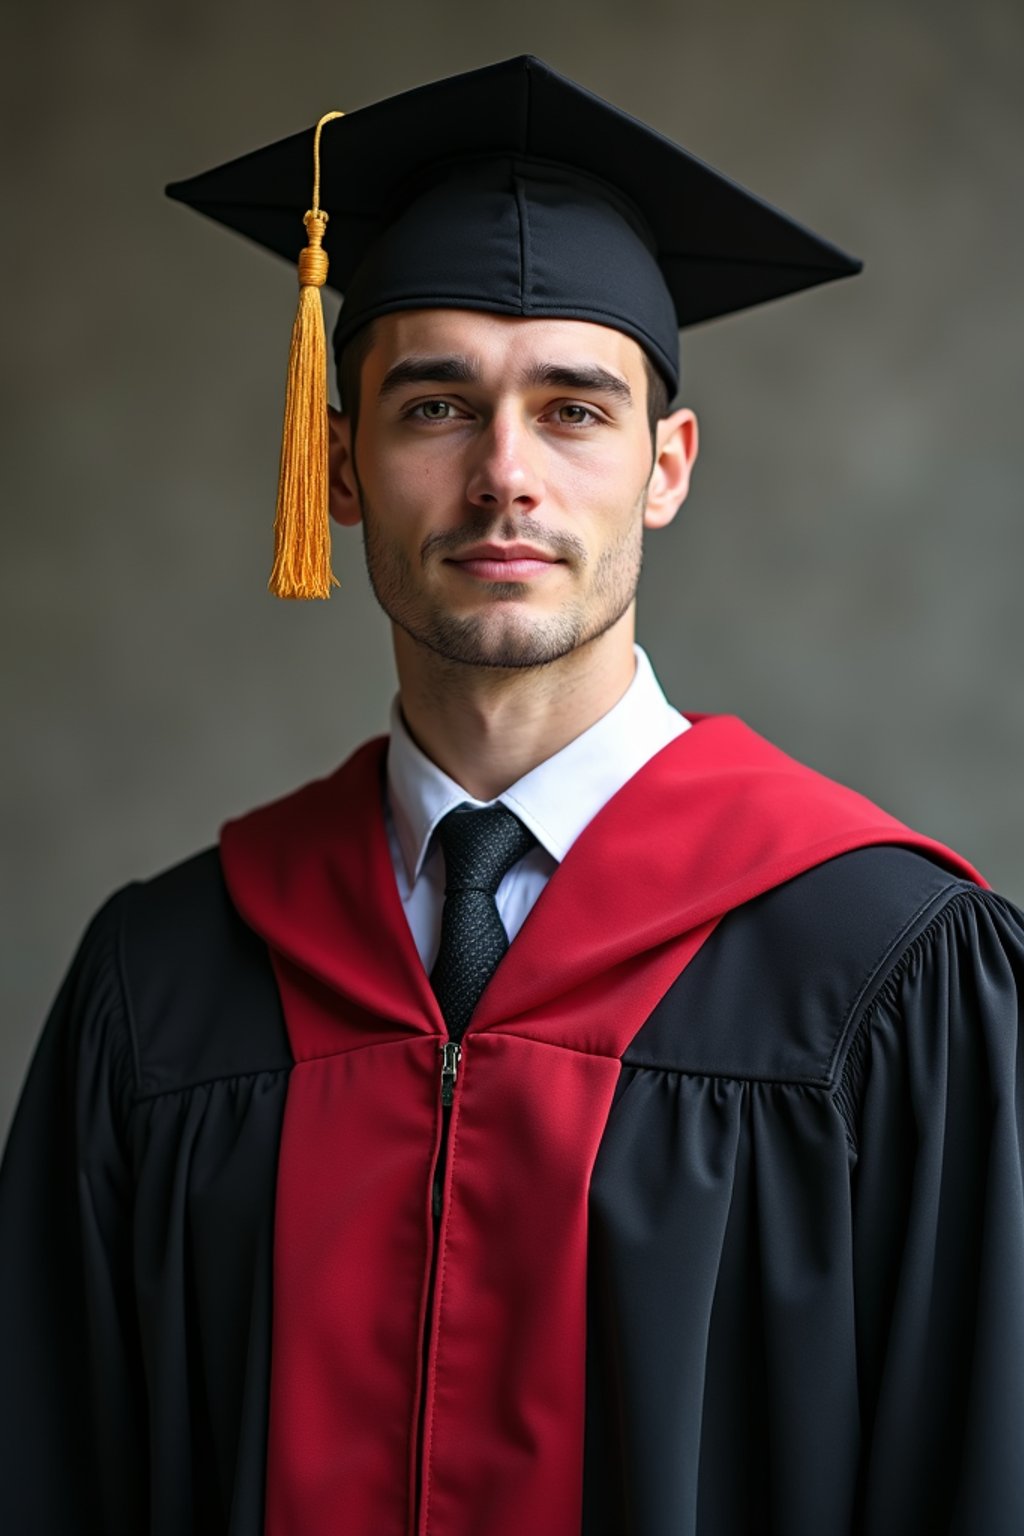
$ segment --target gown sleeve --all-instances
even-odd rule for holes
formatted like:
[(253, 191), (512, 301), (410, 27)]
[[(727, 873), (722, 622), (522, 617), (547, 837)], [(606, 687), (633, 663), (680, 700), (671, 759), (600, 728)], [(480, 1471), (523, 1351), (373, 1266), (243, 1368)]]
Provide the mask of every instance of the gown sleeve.
[(971, 1536), (1018, 1536), (1024, 1529), (1024, 1183), (1021, 1018), (1024, 989), (1024, 919), (1009, 903), (974, 888), (952, 899), (901, 959), (864, 1016), (851, 1046), (841, 1094), (854, 1156), (853, 1209), (858, 1355), (865, 1450), (856, 1529), (868, 1536), (937, 1532)]
[(131, 1177), (125, 1125), (134, 1087), (132, 1046), (118, 969), (118, 901), (116, 897), (96, 916), (78, 950), (38, 1044), (14, 1119), (0, 1174), (0, 1529), (26, 1536), (135, 1536), (147, 1528), (146, 1411), (132, 1295)]

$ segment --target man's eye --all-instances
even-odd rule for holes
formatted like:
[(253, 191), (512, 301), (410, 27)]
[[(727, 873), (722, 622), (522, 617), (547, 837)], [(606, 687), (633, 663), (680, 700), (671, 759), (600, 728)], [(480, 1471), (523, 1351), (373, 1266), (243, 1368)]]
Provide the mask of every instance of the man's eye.
[(559, 421), (565, 424), (573, 426), (587, 425), (598, 419), (596, 413), (586, 407), (579, 404), (566, 404), (559, 407), (557, 413)]
[(441, 400), (432, 400), (419, 403), (409, 414), (413, 415), (420, 414), (425, 419), (433, 421), (442, 421), (450, 418), (454, 409), (449, 402)]

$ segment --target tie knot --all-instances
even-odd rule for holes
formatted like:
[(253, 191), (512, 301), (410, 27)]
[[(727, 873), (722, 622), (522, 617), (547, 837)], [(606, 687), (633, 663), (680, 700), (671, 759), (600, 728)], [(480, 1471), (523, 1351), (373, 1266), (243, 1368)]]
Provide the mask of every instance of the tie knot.
[(464, 805), (457, 806), (444, 817), (438, 828), (438, 836), (444, 852), (446, 879), (446, 894), (462, 890), (481, 890), (494, 897), (505, 874), (536, 842), (534, 836), (506, 806), (500, 804), (480, 809)]

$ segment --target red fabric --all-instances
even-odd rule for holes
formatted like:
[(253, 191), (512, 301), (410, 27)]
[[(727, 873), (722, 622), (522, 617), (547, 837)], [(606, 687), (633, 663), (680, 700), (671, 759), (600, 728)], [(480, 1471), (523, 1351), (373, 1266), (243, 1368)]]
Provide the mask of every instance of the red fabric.
[(981, 877), (954, 853), (906, 828), (861, 797), (794, 762), (733, 717), (693, 716), (694, 726), (653, 758), (588, 825), (548, 884), (493, 978), (466, 1032), (451, 1119), (428, 1373), (420, 1508), (413, 1510), (423, 1316), (433, 1243), (429, 1187), (440, 1132), (439, 1073), (444, 1024), (400, 906), (381, 809), (386, 740), (370, 741), (333, 775), (224, 827), (221, 858), (239, 913), (271, 947), (294, 1057), (279, 1161), (266, 1530), (269, 1536), (524, 1536), (568, 1536), (581, 1520), (588, 1186), (624, 1050), (725, 912), (830, 857), (870, 843), (899, 843), (921, 850), (982, 885)]

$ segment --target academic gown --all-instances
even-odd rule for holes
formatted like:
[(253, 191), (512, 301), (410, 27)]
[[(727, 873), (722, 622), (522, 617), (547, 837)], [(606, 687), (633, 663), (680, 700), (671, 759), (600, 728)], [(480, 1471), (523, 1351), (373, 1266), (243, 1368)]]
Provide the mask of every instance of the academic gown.
[(732, 717), (694, 717), (694, 727), (651, 759), (589, 824), (557, 870), (494, 975), (465, 1034), (449, 1110), (439, 1099), (444, 1025), (400, 907), (382, 814), (385, 742), (368, 742), (334, 775), (225, 827), (219, 847), (114, 896), (92, 922), (43, 1033), (15, 1120), (0, 1185), (1, 1528), (21, 1536), (261, 1536), (696, 1536), (957, 1533), (1016, 1536), (1024, 1529), (1024, 1232), (1018, 1018), (1024, 977), (1024, 920), (958, 857), (787, 757)]

